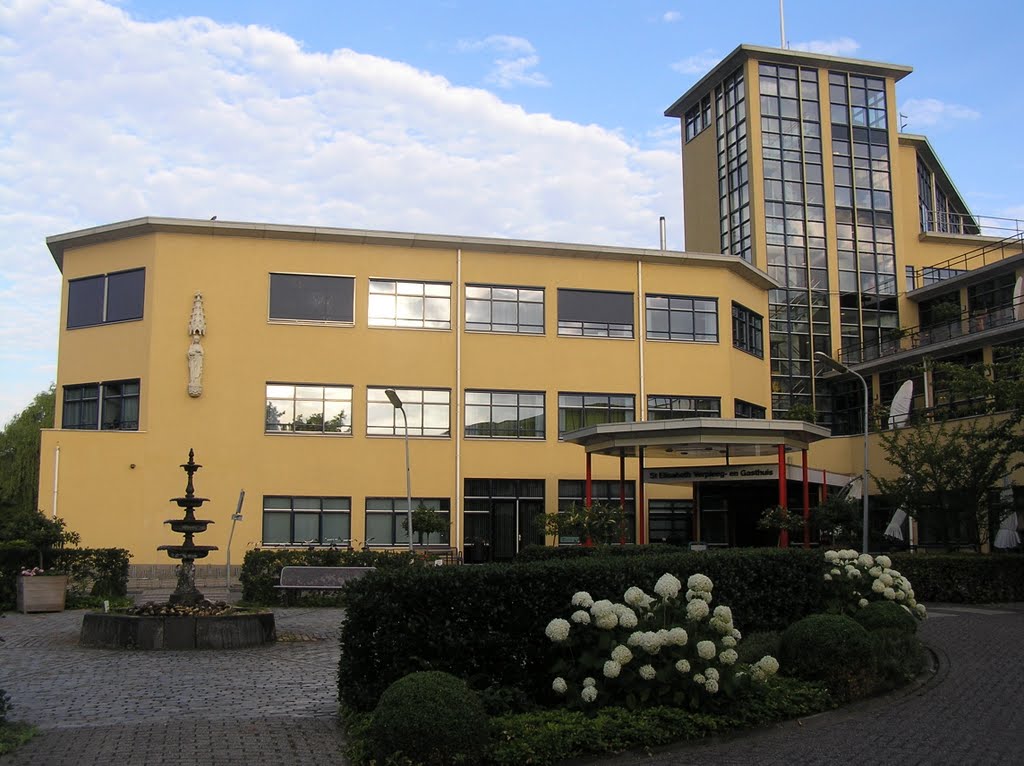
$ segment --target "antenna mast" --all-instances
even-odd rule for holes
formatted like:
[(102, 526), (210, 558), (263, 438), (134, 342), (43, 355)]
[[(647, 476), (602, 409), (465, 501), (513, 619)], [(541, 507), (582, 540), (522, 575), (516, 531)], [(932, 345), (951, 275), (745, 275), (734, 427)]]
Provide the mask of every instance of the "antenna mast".
[(779, 0), (780, 31), (781, 44), (781, 48), (786, 49), (785, 21), (784, 20), (784, 0)]

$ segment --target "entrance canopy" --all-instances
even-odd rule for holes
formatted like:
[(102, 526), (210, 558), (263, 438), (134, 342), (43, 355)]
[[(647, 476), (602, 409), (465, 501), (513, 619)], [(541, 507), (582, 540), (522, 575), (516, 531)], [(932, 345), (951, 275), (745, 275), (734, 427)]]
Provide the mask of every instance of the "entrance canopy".
[(755, 457), (775, 457), (781, 446), (786, 451), (805, 451), (811, 443), (830, 437), (830, 429), (800, 421), (742, 419), (693, 418), (666, 420), (600, 424), (569, 432), (561, 436), (564, 441), (582, 446), (588, 454), (600, 454), (619, 457), (639, 457), (642, 449), (645, 459), (687, 459), (706, 460), (710, 458)]

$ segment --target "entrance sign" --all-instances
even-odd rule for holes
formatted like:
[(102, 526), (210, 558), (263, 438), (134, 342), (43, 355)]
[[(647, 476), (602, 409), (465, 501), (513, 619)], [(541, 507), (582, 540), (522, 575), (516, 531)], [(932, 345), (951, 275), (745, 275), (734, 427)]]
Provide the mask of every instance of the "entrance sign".
[(645, 469), (644, 482), (656, 484), (676, 484), (686, 482), (742, 481), (755, 480), (778, 480), (778, 466), (774, 464), (752, 464), (754, 465), (665, 467), (661, 468)]

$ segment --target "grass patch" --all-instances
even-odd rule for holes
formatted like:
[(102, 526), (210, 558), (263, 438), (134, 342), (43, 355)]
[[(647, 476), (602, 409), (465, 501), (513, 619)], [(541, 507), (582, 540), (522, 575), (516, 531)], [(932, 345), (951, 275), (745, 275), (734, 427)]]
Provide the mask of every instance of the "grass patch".
[(0, 724), (0, 755), (8, 753), (33, 738), (38, 732), (37, 728), (33, 725), (27, 723), (15, 722), (5, 722)]

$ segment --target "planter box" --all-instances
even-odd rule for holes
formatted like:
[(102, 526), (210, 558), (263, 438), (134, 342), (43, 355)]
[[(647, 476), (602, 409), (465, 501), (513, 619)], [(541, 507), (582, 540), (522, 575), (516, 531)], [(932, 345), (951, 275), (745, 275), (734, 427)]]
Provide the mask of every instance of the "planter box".
[(58, 612), (64, 610), (68, 579), (66, 575), (47, 576), (42, 574), (34, 576), (17, 576), (17, 610), (24, 613), (37, 612)]

